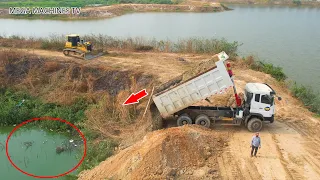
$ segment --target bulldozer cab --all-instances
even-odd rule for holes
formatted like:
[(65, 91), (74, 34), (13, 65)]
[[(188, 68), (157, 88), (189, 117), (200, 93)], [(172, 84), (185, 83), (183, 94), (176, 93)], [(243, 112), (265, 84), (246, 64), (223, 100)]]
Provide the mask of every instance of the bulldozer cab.
[(70, 34), (72, 35), (67, 35), (67, 40), (70, 44), (71, 42), (71, 46), (73, 47), (76, 47), (80, 41), (80, 36), (76, 34)]

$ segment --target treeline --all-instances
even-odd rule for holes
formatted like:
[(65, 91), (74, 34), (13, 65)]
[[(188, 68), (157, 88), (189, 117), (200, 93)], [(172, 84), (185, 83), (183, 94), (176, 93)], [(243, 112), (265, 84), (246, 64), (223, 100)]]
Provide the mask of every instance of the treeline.
[(148, 4), (172, 4), (174, 3), (170, 0), (48, 0), (50, 1), (42, 0), (36, 0), (32, 1), (26, 0), (19, 1), (15, 0), (0, 0), (0, 8), (17, 7), (83, 7), (88, 6), (107, 5), (120, 4), (127, 3)]

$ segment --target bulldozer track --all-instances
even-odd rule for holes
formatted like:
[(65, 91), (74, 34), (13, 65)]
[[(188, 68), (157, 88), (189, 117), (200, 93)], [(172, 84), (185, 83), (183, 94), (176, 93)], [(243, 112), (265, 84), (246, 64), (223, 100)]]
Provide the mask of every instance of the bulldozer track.
[(65, 56), (70, 56), (76, 58), (84, 59), (84, 53), (78, 50), (74, 49), (65, 49), (64, 48), (63, 53)]

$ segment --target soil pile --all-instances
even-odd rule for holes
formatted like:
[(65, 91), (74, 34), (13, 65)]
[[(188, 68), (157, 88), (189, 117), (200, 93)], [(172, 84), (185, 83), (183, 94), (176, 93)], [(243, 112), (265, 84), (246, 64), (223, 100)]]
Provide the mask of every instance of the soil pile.
[(183, 83), (189, 80), (195, 76), (205, 72), (210, 69), (215, 67), (215, 62), (217, 62), (219, 60), (217, 55), (214, 55), (211, 59), (202, 61), (198, 64), (194, 66), (186, 71), (181, 75), (170, 80), (156, 88), (155, 93), (158, 93)]
[(219, 174), (217, 170), (217, 159), (223, 146), (225, 141), (223, 133), (216, 133), (210, 130), (195, 125), (191, 126), (187, 126), (171, 128), (152, 132), (146, 135), (143, 139), (132, 146), (121, 151), (116, 155), (103, 162), (92, 170), (80, 172), (79, 179), (125, 179), (152, 179), (181, 178), (196, 179), (203, 178), (207, 179), (218, 178)]

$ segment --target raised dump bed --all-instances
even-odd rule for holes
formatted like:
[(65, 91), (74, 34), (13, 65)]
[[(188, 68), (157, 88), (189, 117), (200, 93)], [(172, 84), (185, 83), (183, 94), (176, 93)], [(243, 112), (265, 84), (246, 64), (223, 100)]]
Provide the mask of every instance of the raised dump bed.
[(233, 86), (233, 83), (226, 69), (224, 62), (226, 60), (230, 57), (224, 52), (218, 54), (219, 61), (215, 63), (216, 66), (184, 82), (162, 91), (154, 95), (153, 96), (153, 100), (159, 111), (162, 117), (165, 118), (181, 110), (213, 95), (225, 92), (229, 88)]

